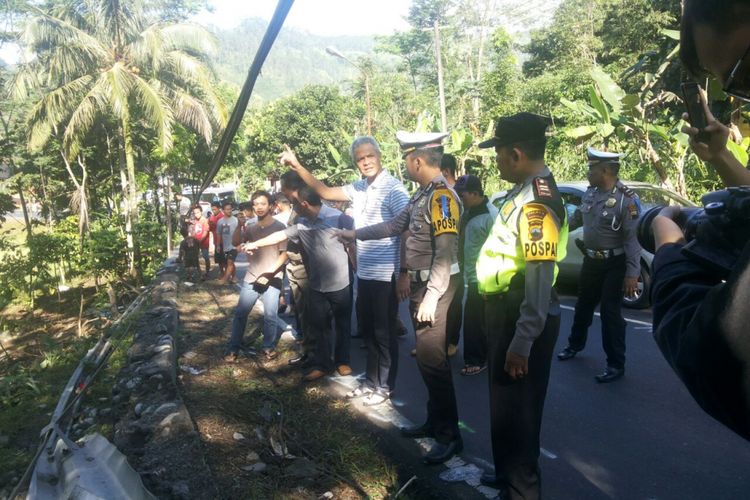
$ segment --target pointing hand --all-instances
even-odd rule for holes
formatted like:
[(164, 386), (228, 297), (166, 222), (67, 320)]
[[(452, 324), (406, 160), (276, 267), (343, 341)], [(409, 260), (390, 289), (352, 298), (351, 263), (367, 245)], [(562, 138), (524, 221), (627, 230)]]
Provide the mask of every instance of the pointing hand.
[(284, 151), (280, 154), (278, 158), (279, 162), (282, 166), (289, 166), (292, 170), (296, 171), (302, 167), (292, 149), (288, 145), (284, 144)]

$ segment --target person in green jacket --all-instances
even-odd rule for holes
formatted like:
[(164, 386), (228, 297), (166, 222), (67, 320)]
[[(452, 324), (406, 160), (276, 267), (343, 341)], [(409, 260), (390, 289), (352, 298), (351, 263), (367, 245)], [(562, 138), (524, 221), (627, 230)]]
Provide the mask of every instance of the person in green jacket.
[(495, 473), (482, 475), (482, 483), (501, 489), (501, 498), (532, 500), (540, 497), (539, 436), (552, 356), (560, 325), (560, 306), (554, 287), (557, 273), (557, 263), (565, 257), (568, 229), (566, 212), (553, 175), (545, 164), (546, 130), (549, 119), (529, 113), (520, 113), (498, 119), (494, 137), (480, 144), (481, 148), (494, 147), (501, 178), (515, 184), (502, 201), (495, 223), (479, 254), (476, 266), (479, 291), (485, 298), (485, 320), (488, 333), (490, 392), (491, 434)]

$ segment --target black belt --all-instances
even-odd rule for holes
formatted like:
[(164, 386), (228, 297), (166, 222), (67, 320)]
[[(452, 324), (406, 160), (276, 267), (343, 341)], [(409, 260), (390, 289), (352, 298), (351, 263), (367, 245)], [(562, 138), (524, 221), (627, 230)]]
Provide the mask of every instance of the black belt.
[(625, 253), (623, 248), (597, 250), (586, 248), (585, 251), (585, 255), (593, 259), (599, 260), (603, 260), (621, 255)]

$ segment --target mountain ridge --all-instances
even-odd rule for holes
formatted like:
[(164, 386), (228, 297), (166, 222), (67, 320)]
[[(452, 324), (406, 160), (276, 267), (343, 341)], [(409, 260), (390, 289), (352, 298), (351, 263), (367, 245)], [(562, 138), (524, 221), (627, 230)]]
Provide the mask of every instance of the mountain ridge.
[[(360, 56), (375, 58), (377, 63), (386, 63), (393, 58), (383, 54), (375, 54), (376, 35), (342, 35), (328, 36), (313, 34), (294, 27), (283, 27), (264, 65), (261, 77), (257, 82), (251, 105), (259, 106), (290, 94), (309, 84), (340, 85), (359, 77), (358, 70), (349, 63), (326, 52), (326, 47), (333, 46), (355, 63)], [(207, 27), (218, 39), (218, 49), (212, 64), (219, 78), (238, 87), (242, 86), (253, 58), (268, 26), (268, 21), (258, 18), (249, 18), (243, 20), (236, 28), (224, 30), (211, 26)], [(502, 11), (497, 13), (497, 27), (503, 26), (520, 44), (527, 42), (531, 31), (549, 25), (561, 0), (503, 0)]]

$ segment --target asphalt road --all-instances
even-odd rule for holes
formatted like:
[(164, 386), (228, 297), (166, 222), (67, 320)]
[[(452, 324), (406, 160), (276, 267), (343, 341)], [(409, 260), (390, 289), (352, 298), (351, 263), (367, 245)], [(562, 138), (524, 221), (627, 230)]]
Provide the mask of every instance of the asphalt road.
[[(586, 349), (575, 358), (565, 362), (553, 360), (541, 439), (543, 449), (541, 459), (544, 497), (548, 499), (634, 499), (663, 500), (712, 499), (750, 499), (750, 444), (727, 430), (704, 413), (693, 400), (661, 355), (651, 335), (650, 311), (623, 310), (628, 321), (626, 376), (615, 383), (599, 385), (592, 378), (604, 369), (605, 359), (601, 346), (600, 321), (595, 317)], [(451, 360), (465, 449), (461, 457), (481, 467), (491, 467), (492, 460), (490, 439), (487, 372), (469, 377), (459, 375), (463, 362), (461, 349)], [(399, 373), (393, 403), (398, 412), (413, 422), (420, 423), (425, 419), (426, 391), (410, 351), (414, 346), (414, 335), (410, 327), (410, 334), (400, 339)], [(556, 352), (564, 348), (572, 321), (575, 296), (562, 296), (563, 314)], [(360, 339), (352, 339), (352, 366), (356, 374), (365, 371), (365, 358)], [(405, 324), (409, 325), (408, 309), (403, 301), (400, 312)], [(245, 265), (239, 264), (238, 275), (243, 275)]]
[[(592, 378), (604, 369), (605, 359), (601, 346), (599, 317), (595, 318), (587, 348), (575, 358), (564, 362), (553, 360), (541, 439), (543, 449), (540, 461), (545, 499), (676, 499), (750, 499), (750, 444), (729, 431), (702, 412), (664, 360), (651, 336), (649, 311), (624, 310), (628, 320), (626, 376), (615, 383), (599, 385)], [(489, 432), (488, 382), (486, 373), (469, 377), (459, 375), (463, 360), (460, 352), (451, 360), (465, 447), (462, 457), (479, 465), (490, 465), (492, 460)], [(426, 393), (414, 360), (409, 353), (415, 342), (411, 334), (400, 342), (400, 364), (394, 405), (413, 422), (423, 422)], [(556, 352), (564, 347), (572, 322), (575, 297), (563, 297), (562, 325)], [(364, 357), (355, 355), (354, 369), (364, 370)], [(409, 316), (403, 303), (400, 313), (405, 321)]]

